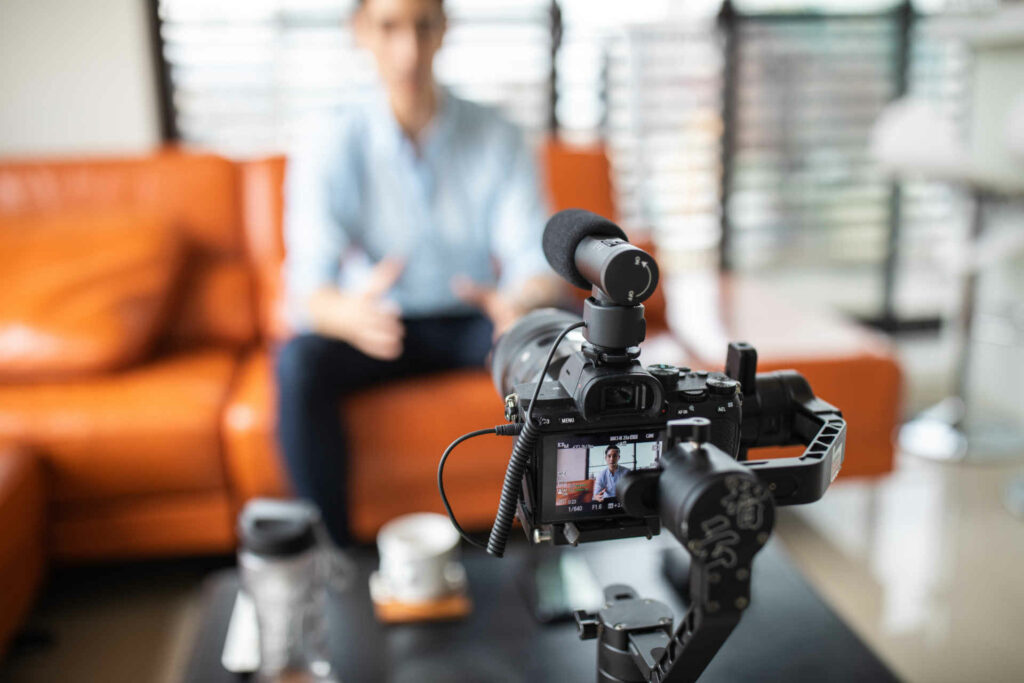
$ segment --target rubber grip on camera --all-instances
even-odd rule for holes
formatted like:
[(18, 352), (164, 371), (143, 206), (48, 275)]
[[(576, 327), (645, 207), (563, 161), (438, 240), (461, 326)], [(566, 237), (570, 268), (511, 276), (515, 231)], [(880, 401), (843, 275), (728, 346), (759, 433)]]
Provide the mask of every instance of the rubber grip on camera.
[(740, 431), (739, 426), (735, 421), (720, 418), (711, 420), (711, 436), (710, 441), (724, 452), (735, 458), (739, 451), (740, 442), (739, 444)]

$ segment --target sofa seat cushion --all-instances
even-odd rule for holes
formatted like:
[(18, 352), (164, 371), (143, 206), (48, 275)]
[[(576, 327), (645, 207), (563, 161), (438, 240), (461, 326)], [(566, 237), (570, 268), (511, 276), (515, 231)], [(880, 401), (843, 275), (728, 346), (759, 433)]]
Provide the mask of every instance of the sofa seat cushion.
[[(358, 392), (344, 403), (343, 418), (348, 426), (352, 457), (350, 463), (350, 515), (353, 533), (359, 538), (371, 540), (382, 525), (397, 515), (420, 511), (444, 512), (436, 484), (438, 462), (445, 448), (462, 433), (504, 424), (504, 405), (486, 371), (466, 369), (405, 379)], [(446, 493), (460, 523), (471, 529), (488, 528), (494, 518), (514, 439), (486, 435), (462, 443), (449, 458), (445, 471)]]
[(174, 283), (180, 269), (182, 254), (176, 233), (154, 217), (128, 212), (76, 213), (70, 212), (0, 221), (0, 261), (3, 265), (3, 295), (0, 299), (0, 381), (13, 382), (52, 380), (123, 368), (138, 360), (149, 348), (166, 321)]
[[(503, 403), (483, 370), (457, 370), (389, 382), (349, 396), (339, 408), (349, 432), (349, 501), (352, 529), (358, 539), (371, 542), (381, 525), (400, 514), (423, 511), (444, 512), (436, 486), (437, 463), (446, 446), (463, 433), (504, 423)], [(226, 460), (237, 504), (252, 497), (288, 495), (288, 483), (275, 438), (275, 397), (271, 353), (257, 350), (243, 363), (225, 414)], [(507, 464), (514, 440), (487, 435), (463, 443), (448, 460), (445, 473), (446, 491), (460, 522), (470, 529), (487, 528), (493, 521)]]
[(171, 355), (129, 370), (75, 382), (25, 385), (0, 385), (0, 441), (11, 441), (35, 448), (43, 458), (52, 476), (52, 496), (57, 501), (75, 501), (155, 494), (205, 491), (224, 487), (219, 436), (221, 413), (237, 361), (233, 353), (217, 349)]
[(255, 497), (284, 497), (292, 495), (280, 451), (276, 431), (277, 401), (271, 351), (259, 349), (252, 352), (242, 361), (224, 413), (223, 436), (225, 447), (225, 461), (232, 493), (239, 508), (246, 501)]

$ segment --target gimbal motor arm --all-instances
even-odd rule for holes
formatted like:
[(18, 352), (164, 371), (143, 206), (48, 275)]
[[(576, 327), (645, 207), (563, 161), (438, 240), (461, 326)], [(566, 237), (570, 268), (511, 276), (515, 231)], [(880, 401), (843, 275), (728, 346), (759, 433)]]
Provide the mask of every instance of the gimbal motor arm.
[[(668, 422), (667, 447), (659, 471), (640, 471), (624, 475), (620, 497), (627, 514), (646, 517), (656, 510), (663, 528), (675, 536), (690, 555), (690, 606), (679, 627), (674, 630), (671, 610), (661, 602), (639, 599), (629, 586), (608, 587), (605, 607), (595, 614), (576, 613), (581, 638), (598, 638), (598, 681), (640, 680), (661, 683), (695, 682), (730, 635), (750, 601), (750, 581), (753, 556), (767, 543), (773, 526), (775, 506), (817, 501), (838, 473), (844, 454), (846, 424), (837, 408), (815, 397), (804, 377), (792, 370), (756, 375), (756, 353), (746, 344), (730, 345), (727, 374), (741, 382), (745, 392), (741, 460), (736, 460), (709, 442), (711, 423), (702, 417)], [(744, 461), (748, 445), (806, 445), (800, 457)]]
[(661, 683), (696, 680), (726, 640), (749, 604), (752, 557), (767, 543), (774, 523), (774, 505), (769, 488), (748, 469), (708, 441), (711, 422), (700, 417), (668, 423), (669, 450), (665, 453), (658, 483), (658, 507), (663, 526), (678, 539), (691, 557), (690, 582), (690, 606), (680, 626), (673, 631), (672, 611), (661, 602), (639, 599), (631, 587), (618, 585), (605, 589), (606, 605), (595, 614), (576, 613), (581, 638), (598, 638), (598, 681), (654, 681)]

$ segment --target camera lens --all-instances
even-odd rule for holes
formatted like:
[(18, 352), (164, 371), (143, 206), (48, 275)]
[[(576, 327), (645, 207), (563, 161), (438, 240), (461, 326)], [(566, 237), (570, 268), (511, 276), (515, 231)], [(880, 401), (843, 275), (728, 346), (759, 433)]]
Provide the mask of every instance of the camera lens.
[[(560, 332), (570, 325), (580, 322), (580, 318), (567, 312), (551, 308), (534, 310), (522, 317), (497, 340), (489, 359), (489, 365), (494, 386), (502, 398), (512, 392), (515, 385), (535, 380), (542, 369), (551, 345)], [(580, 340), (574, 340), (571, 333), (559, 346), (549, 369), (549, 374), (556, 375), (566, 357), (580, 347)]]

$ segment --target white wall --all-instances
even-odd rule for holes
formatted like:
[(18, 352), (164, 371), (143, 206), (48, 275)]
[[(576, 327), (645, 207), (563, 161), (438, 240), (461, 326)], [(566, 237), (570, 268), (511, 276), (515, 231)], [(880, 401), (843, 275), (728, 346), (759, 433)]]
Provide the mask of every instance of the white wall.
[(151, 57), (145, 0), (0, 0), (0, 156), (22, 156), (146, 151), (159, 143), (156, 79)]

